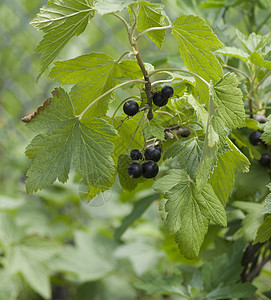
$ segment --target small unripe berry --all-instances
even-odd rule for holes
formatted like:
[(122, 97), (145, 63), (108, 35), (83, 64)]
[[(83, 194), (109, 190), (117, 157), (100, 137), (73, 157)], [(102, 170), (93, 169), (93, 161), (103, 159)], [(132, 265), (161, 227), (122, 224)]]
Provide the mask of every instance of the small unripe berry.
[(262, 155), (259, 161), (261, 165), (265, 167), (269, 167), (270, 165), (271, 160), (269, 154), (262, 154)]
[(167, 99), (173, 96), (174, 92), (173, 88), (170, 86), (164, 86), (161, 91), (161, 93), (162, 97), (167, 98)]
[(158, 174), (159, 168), (155, 161), (148, 160), (142, 164), (142, 166), (143, 174), (142, 172), (143, 177), (148, 178), (153, 178)]
[(144, 156), (146, 160), (151, 160), (157, 162), (160, 160), (161, 156), (161, 151), (154, 146), (150, 146), (152, 147), (147, 148), (144, 153)]
[(138, 160), (142, 159), (142, 154), (138, 149), (134, 149), (130, 152), (130, 156), (132, 160)]
[(249, 137), (249, 140), (251, 144), (255, 146), (256, 145), (260, 145), (262, 141), (261, 140), (262, 132), (258, 131), (255, 131), (251, 133)]
[(131, 163), (128, 167), (128, 173), (131, 178), (139, 178), (142, 174), (143, 170), (141, 165), (139, 163), (133, 162), (135, 163)]
[(138, 114), (139, 108), (139, 106), (137, 102), (132, 100), (128, 100), (130, 101), (125, 102), (123, 106), (123, 110), (125, 114), (129, 116), (134, 116), (137, 112)]
[(156, 106), (160, 107), (165, 106), (168, 102), (168, 98), (164, 98), (161, 93), (162, 92), (156, 92), (153, 96), (153, 102)]

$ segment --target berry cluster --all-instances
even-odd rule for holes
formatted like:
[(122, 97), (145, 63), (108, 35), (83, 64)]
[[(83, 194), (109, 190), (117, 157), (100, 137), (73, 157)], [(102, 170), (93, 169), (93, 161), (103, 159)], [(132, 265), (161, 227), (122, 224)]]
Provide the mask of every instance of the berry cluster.
[(172, 97), (174, 92), (173, 88), (170, 86), (164, 86), (160, 92), (156, 92), (153, 96), (153, 103), (157, 106), (161, 107), (166, 105), (168, 103), (168, 99)]
[[(264, 144), (265, 143), (261, 140), (262, 132), (258, 131), (255, 131), (250, 134), (249, 139), (250, 143), (255, 146), (262, 144)], [(270, 167), (271, 159), (269, 154), (267, 153), (263, 153), (265, 154), (262, 154), (260, 159), (259, 161), (261, 165), (266, 167)]]
[(138, 178), (142, 176), (146, 178), (154, 178), (158, 174), (159, 168), (157, 164), (158, 161), (160, 160), (161, 156), (162, 149), (160, 145), (154, 145), (156, 146), (151, 146), (147, 148), (144, 152), (144, 157), (145, 161), (141, 164), (135, 161), (142, 160), (143, 160), (143, 156), (141, 152), (137, 149), (135, 149), (130, 152), (130, 156), (133, 161), (129, 166), (128, 169), (128, 173), (131, 178)]

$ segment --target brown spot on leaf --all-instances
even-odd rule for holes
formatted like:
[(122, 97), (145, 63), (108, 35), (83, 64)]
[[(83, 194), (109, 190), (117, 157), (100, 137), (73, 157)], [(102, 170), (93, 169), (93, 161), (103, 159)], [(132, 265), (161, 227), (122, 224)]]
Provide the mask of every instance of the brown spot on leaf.
[[(43, 103), (43, 104), (38, 107), (34, 112), (26, 116), (21, 119), (24, 122), (28, 122), (34, 117), (42, 110), (44, 109), (49, 105), (50, 105), (52, 99), (51, 98), (47, 98)], [(53, 90), (52, 95), (54, 92)]]

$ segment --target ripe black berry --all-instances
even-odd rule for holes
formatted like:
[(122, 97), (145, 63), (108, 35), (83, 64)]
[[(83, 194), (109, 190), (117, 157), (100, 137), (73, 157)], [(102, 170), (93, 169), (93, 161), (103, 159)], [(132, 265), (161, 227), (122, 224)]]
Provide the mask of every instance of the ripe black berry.
[(125, 102), (123, 106), (123, 110), (125, 114), (129, 116), (133, 116), (139, 111), (139, 107), (138, 103), (132, 100), (128, 100), (130, 101)]
[(160, 151), (161, 152), (162, 152), (162, 148), (160, 144), (158, 144), (154, 146), (155, 148), (156, 149)]
[(132, 160), (138, 160), (142, 159), (142, 154), (138, 149), (134, 149), (130, 152), (130, 156)]
[(159, 170), (159, 168), (155, 161), (148, 160), (142, 164), (142, 166), (143, 174), (142, 172), (143, 177), (148, 178), (154, 178), (157, 174)]
[(170, 86), (164, 86), (161, 91), (161, 94), (163, 98), (167, 98), (167, 99), (173, 96), (174, 91), (172, 87)]
[(153, 103), (156, 105), (160, 107), (165, 106), (168, 102), (168, 98), (164, 98), (161, 93), (162, 92), (156, 92), (153, 96)]
[(269, 155), (267, 154), (262, 154), (261, 159), (260, 157), (260, 161), (259, 161), (262, 166), (269, 167), (270, 165), (271, 160)]
[(161, 156), (161, 151), (155, 147), (154, 146), (150, 146), (152, 147), (147, 148), (144, 153), (144, 156), (146, 160), (151, 160), (157, 162), (160, 160)]
[(131, 163), (128, 168), (128, 173), (131, 178), (139, 178), (142, 174), (143, 170), (141, 165), (139, 163), (133, 162), (135, 163)]
[(252, 145), (257, 145), (261, 144), (262, 141), (261, 140), (262, 132), (259, 131), (255, 131), (251, 133), (249, 137), (249, 140)]

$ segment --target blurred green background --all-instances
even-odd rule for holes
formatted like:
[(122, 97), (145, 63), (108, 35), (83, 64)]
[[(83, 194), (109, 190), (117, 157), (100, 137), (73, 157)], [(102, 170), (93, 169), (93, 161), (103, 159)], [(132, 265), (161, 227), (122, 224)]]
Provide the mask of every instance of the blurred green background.
[[(228, 246), (223, 239), (219, 237), (222, 230), (215, 226), (211, 226), (199, 258), (195, 261), (188, 261), (181, 256), (172, 238), (165, 232), (158, 210), (158, 195), (154, 194), (147, 183), (132, 193), (123, 193), (117, 181), (112, 189), (90, 203), (86, 203), (80, 199), (80, 185), (75, 174), (71, 174), (69, 182), (65, 185), (57, 184), (33, 195), (27, 195), (24, 188), (25, 174), (30, 163), (24, 155), (24, 149), (31, 139), (32, 133), (24, 127), (21, 118), (30, 113), (46, 99), (57, 84), (47, 77), (48, 71), (38, 80), (40, 55), (33, 50), (43, 36), (28, 24), (46, 1), (32, 0), (2, 0), (0, 4), (0, 136), (0, 300), (27, 299), (71, 299), (76, 300), (99, 299), (165, 299), (162, 295), (149, 296), (135, 285), (145, 280), (182, 273), (183, 279), (185, 283), (193, 274), (202, 261), (225, 252)], [(196, 14), (203, 17), (227, 47), (236, 44), (235, 28), (246, 34), (254, 31), (264, 34), (270, 32), (271, 26), (270, 5), (269, 0), (253, 1), (195, 1), (164, 1), (166, 11), (172, 19), (181, 14)], [(60, 54), (60, 59), (67, 59), (92, 51), (105, 52), (116, 58), (129, 48), (124, 25), (111, 15), (102, 17), (96, 16), (86, 31), (79, 37), (72, 40)], [(169, 33), (161, 51), (147, 39), (142, 39), (139, 46), (144, 59), (157, 67), (167, 65), (176, 66), (181, 65), (176, 45)], [(271, 270), (265, 270), (256, 284), (260, 290), (268, 290)], [(127, 218), (128, 225), (136, 214), (140, 215), (145, 210), (144, 214), (125, 232), (125, 226), (121, 227), (122, 221), (134, 209), (133, 217)], [(116, 106), (122, 99), (121, 92), (116, 100)], [(180, 296), (171, 295), (169, 299), (181, 299)]]

